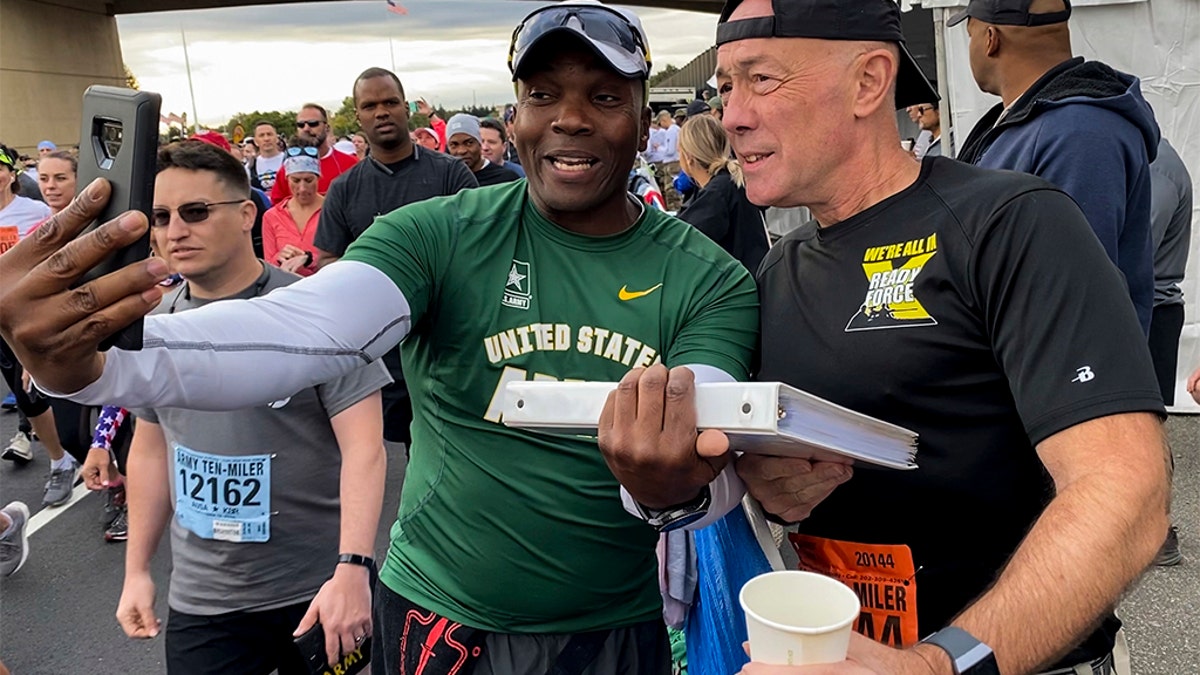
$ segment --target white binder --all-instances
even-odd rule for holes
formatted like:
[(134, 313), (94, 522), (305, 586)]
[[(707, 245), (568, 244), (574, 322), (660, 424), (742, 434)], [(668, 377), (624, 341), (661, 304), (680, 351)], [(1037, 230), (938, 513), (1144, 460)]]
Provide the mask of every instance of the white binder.
[[(778, 382), (706, 383), (696, 385), (697, 424), (699, 429), (718, 429), (729, 435), (732, 449), (743, 452), (808, 458), (845, 463), (860, 463), (896, 469), (914, 469), (919, 436), (907, 429), (864, 415)], [(549, 432), (594, 435), (608, 394), (615, 389), (616, 383), (521, 381), (507, 384), (503, 420), (507, 426)]]

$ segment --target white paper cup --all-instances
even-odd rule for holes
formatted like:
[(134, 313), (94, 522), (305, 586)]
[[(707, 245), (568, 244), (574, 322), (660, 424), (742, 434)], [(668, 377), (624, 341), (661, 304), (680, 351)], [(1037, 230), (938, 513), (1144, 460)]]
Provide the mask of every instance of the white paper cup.
[(739, 598), (746, 617), (752, 661), (775, 665), (808, 665), (840, 662), (846, 658), (853, 623), (860, 613), (859, 597), (850, 588), (836, 579), (805, 571), (774, 571), (755, 577), (743, 586)]

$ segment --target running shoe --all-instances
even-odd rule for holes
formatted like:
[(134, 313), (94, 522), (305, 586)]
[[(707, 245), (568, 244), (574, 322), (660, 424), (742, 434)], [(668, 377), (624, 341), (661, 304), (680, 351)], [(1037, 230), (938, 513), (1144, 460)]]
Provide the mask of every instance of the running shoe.
[(30, 514), (28, 508), (23, 502), (13, 501), (1, 510), (12, 522), (7, 532), (0, 537), (0, 576), (10, 576), (18, 571), (24, 564), (28, 556), (28, 549), (27, 526)]
[(43, 506), (53, 507), (62, 505), (70, 500), (74, 486), (79, 478), (80, 468), (79, 464), (72, 459), (69, 468), (52, 470), (45, 487)]
[(104, 503), (104, 511), (102, 517), (103, 523), (106, 528), (113, 522), (124, 508), (126, 503), (126, 495), (124, 483), (122, 483), (112, 487), (104, 489), (102, 492)]
[(0, 456), (0, 459), (14, 462), (19, 465), (24, 465), (32, 461), (33, 457), (31, 449), (31, 438), (29, 434), (18, 430), (11, 439), (9, 444)]
[(0, 409), (11, 411), (17, 409), (17, 403), (15, 395), (10, 391), (0, 402)]
[(1169, 527), (1166, 538), (1154, 562), (1155, 565), (1167, 567), (1179, 565), (1183, 559), (1179, 546), (1177, 527), (1173, 525)]
[(118, 510), (114, 519), (105, 532), (105, 540), (109, 542), (125, 542), (128, 538), (128, 518), (127, 507), (122, 506)]

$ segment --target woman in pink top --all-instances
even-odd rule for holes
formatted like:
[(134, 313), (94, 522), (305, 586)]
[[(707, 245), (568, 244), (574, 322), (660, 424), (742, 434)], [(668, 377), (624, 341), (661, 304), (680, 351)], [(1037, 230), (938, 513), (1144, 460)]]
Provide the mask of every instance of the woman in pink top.
[(266, 261), (302, 276), (308, 276), (316, 272), (314, 239), (324, 198), (318, 191), (318, 183), (320, 175), (320, 162), (317, 149), (312, 147), (289, 147), (283, 163), (291, 195), (275, 205), (263, 215), (263, 248)]

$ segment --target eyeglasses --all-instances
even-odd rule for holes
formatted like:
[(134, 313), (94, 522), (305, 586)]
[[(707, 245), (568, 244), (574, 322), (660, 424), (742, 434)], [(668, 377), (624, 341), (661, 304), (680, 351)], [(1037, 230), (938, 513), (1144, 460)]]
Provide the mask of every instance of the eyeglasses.
[(321, 120), (308, 120), (306, 121), (296, 121), (297, 128), (316, 128), (325, 123)]
[(511, 40), (508, 61), (510, 71), (514, 73), (526, 50), (542, 36), (551, 31), (569, 27), (570, 19), (575, 19), (578, 26), (576, 30), (592, 41), (602, 43), (620, 50), (631, 70), (647, 76), (651, 70), (650, 53), (638, 29), (621, 13), (606, 7), (569, 6), (565, 7), (551, 6), (530, 15), (515, 29)]
[(310, 156), (315, 158), (319, 158), (318, 149), (314, 147), (306, 146), (293, 146), (286, 149), (286, 155), (289, 157), (296, 157), (302, 154)]
[(16, 160), (11, 157), (3, 151), (0, 151), (0, 166), (5, 166), (15, 170), (16, 167)]
[[(241, 204), (248, 200), (241, 199), (214, 203), (192, 202), (183, 204), (175, 210), (183, 221), (190, 224), (206, 221), (213, 206)], [(161, 228), (169, 225), (171, 217), (171, 209), (156, 208), (151, 211), (151, 227)]]
[(918, 115), (922, 115), (931, 110), (936, 110), (932, 106), (924, 105), (919, 105), (915, 107), (915, 109)]

